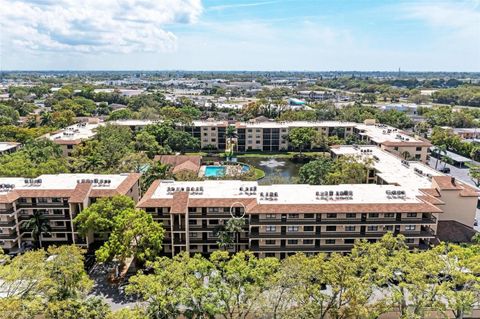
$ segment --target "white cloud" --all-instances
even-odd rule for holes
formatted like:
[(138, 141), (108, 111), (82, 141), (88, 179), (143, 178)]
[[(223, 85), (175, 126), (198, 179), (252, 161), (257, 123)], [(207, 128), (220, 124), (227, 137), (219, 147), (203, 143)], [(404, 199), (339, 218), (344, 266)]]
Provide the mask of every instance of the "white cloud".
[(0, 0), (0, 24), (4, 45), (16, 45), (35, 53), (42, 51), (95, 52), (169, 52), (175, 50), (177, 41), (175, 34), (165, 29), (172, 24), (187, 24), (196, 22), (203, 11), (201, 0)]
[(451, 32), (458, 36), (465, 37), (477, 36), (476, 41), (480, 33), (480, 6), (478, 5), (479, 1), (458, 1), (454, 2), (444, 2), (410, 3), (402, 7), (405, 18), (420, 20), (435, 28), (438, 28), (448, 32)]

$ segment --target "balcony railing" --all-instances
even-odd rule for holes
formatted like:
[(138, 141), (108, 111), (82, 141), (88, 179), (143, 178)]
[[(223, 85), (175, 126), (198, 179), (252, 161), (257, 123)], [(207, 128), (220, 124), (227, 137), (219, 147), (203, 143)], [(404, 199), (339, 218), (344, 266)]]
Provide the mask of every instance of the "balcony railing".
[(311, 219), (288, 219), (284, 220), (274, 219), (267, 219), (251, 220), (249, 224), (253, 226), (266, 225), (309, 225), (313, 226), (326, 225), (366, 225), (370, 224), (383, 225), (415, 224), (435, 224), (437, 219), (433, 216), (429, 218), (405, 218), (401, 220), (389, 219), (368, 219), (363, 221), (360, 219), (323, 219), (319, 220)]

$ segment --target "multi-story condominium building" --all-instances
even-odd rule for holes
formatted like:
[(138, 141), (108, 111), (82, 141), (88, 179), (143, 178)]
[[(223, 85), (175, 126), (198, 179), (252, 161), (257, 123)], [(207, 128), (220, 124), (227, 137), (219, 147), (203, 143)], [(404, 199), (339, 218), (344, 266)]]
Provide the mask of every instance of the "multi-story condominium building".
[(63, 156), (71, 156), (73, 151), (76, 146), (81, 144), (85, 141), (95, 136), (96, 133), (95, 130), (100, 124), (86, 123), (79, 123), (60, 130), (46, 135), (45, 137), (57, 144), (61, 147)]
[(35, 212), (39, 212), (48, 218), (51, 228), (51, 233), (42, 235), (42, 242), (46, 244), (61, 244), (70, 243), (87, 246), (94, 240), (93, 235), (89, 238), (83, 238), (78, 235), (73, 224), (73, 219), (81, 211), (87, 207), (98, 198), (119, 195), (126, 195), (137, 201), (140, 195), (139, 188), (139, 174), (100, 175), (96, 174), (60, 174), (56, 175), (42, 175), (35, 179), (23, 178), (0, 178), (0, 245), (6, 253), (18, 253), (32, 241), (31, 233), (22, 226)]
[[(354, 135), (369, 144), (377, 145), (383, 149), (407, 159), (413, 159), (426, 162), (428, 149), (431, 145), (426, 139), (409, 135), (405, 132), (390, 126), (378, 124), (371, 120), (367, 120), (364, 124), (350, 122), (334, 121), (311, 122), (307, 121), (286, 122), (264, 121), (235, 122), (206, 120), (208, 121), (193, 121), (191, 126), (182, 128), (200, 140), (201, 147), (224, 150), (226, 145), (226, 131), (228, 126), (235, 126), (237, 133), (237, 151), (242, 152), (251, 150), (270, 151), (285, 151), (291, 149), (287, 139), (288, 132), (293, 128), (302, 127), (310, 127), (327, 136), (337, 136), (344, 138), (350, 135)], [(112, 122), (112, 124), (128, 126), (134, 130), (138, 130), (147, 125), (157, 123), (150, 120), (122, 120)]]
[(372, 158), (374, 163), (368, 178), (369, 184), (339, 185), (260, 185), (256, 182), (232, 181), (177, 182), (156, 180), (137, 205), (152, 214), (155, 220), (162, 222), (166, 230), (164, 253), (173, 255), (183, 251), (208, 254), (217, 249), (217, 230), (232, 216), (245, 218), (246, 226), (239, 236), (238, 249), (249, 249), (259, 256), (276, 256), (281, 258), (299, 251), (308, 253), (329, 252), (349, 252), (357, 238), (376, 241), (387, 232), (406, 235), (407, 244), (413, 247), (423, 247), (437, 240), (437, 226), (440, 220), (451, 220), (472, 226), (478, 194), (476, 189), (433, 170), (418, 162), (407, 162), (377, 147), (348, 147), (339, 147), (333, 152), (338, 156), (349, 154)]
[(17, 150), (21, 148), (22, 145), (20, 143), (12, 142), (0, 142), (0, 156), (3, 155), (10, 154), (17, 151)]

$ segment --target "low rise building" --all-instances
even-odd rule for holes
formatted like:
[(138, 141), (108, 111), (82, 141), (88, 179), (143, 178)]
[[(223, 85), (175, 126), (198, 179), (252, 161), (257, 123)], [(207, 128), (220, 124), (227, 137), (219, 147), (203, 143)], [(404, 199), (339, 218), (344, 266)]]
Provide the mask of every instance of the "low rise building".
[(363, 239), (373, 242), (380, 238), (387, 232), (404, 235), (409, 246), (413, 248), (423, 248), (437, 241), (437, 226), (439, 221), (454, 221), (470, 227), (473, 223), (478, 195), (477, 190), (418, 162), (408, 162), (375, 146), (358, 147), (347, 146), (334, 149), (333, 156), (352, 155), (371, 158), (374, 163), (368, 177), (369, 184), (330, 185), (260, 185), (256, 182), (232, 181), (177, 182), (156, 180), (139, 203), (139, 207), (152, 214), (155, 220), (162, 222), (166, 229), (164, 253), (174, 255), (182, 251), (207, 254), (217, 249), (218, 231), (227, 220), (233, 217), (245, 219), (246, 225), (239, 236), (238, 249), (249, 249), (259, 257), (274, 256), (282, 258), (300, 251), (308, 253), (329, 252), (348, 252), (353, 246), (355, 239)]
[(61, 147), (63, 156), (71, 156), (72, 153), (75, 147), (81, 144), (85, 141), (95, 136), (96, 134), (96, 130), (100, 124), (96, 123), (88, 123), (84, 122), (73, 125), (52, 133), (47, 134), (45, 137)]
[[(429, 141), (420, 137), (411, 135), (399, 129), (386, 125), (377, 123), (373, 120), (368, 120), (363, 123), (336, 121), (305, 121), (279, 122), (267, 120), (263, 121), (234, 122), (207, 120), (205, 121), (193, 121), (190, 127), (180, 127), (201, 141), (201, 148), (224, 150), (226, 145), (226, 131), (228, 126), (235, 126), (237, 133), (237, 141), (236, 145), (239, 152), (251, 151), (284, 151), (292, 149), (286, 138), (290, 129), (302, 127), (312, 127), (324, 135), (345, 138), (350, 135), (354, 135), (366, 143), (376, 145), (387, 151), (407, 159), (415, 159), (426, 163), (428, 158), (428, 149), (431, 145)], [(146, 120), (119, 120), (110, 123), (118, 125), (128, 126), (134, 130), (138, 130), (147, 125), (158, 123), (160, 121)]]
[(73, 223), (75, 216), (94, 202), (99, 198), (120, 195), (127, 195), (137, 202), (140, 196), (139, 185), (140, 174), (124, 174), (110, 175), (88, 174), (59, 174), (55, 175), (42, 175), (35, 179), (25, 178), (0, 177), (0, 246), (7, 253), (17, 253), (32, 243), (31, 232), (24, 228), (24, 223), (31, 218), (35, 211), (47, 217), (51, 228), (50, 234), (43, 234), (41, 239), (44, 244), (75, 244), (83, 246), (87, 246), (94, 241), (94, 237), (84, 238), (79, 236)]
[(0, 142), (0, 156), (13, 153), (20, 149), (22, 145), (20, 143), (12, 142)]

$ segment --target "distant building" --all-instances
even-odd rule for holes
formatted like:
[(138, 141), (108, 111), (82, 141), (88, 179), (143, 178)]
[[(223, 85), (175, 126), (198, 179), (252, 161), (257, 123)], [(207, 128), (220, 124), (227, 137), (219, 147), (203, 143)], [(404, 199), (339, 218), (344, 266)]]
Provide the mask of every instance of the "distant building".
[(0, 142), (0, 156), (13, 153), (14, 152), (15, 152), (23, 146), (19, 143), (13, 142)]

